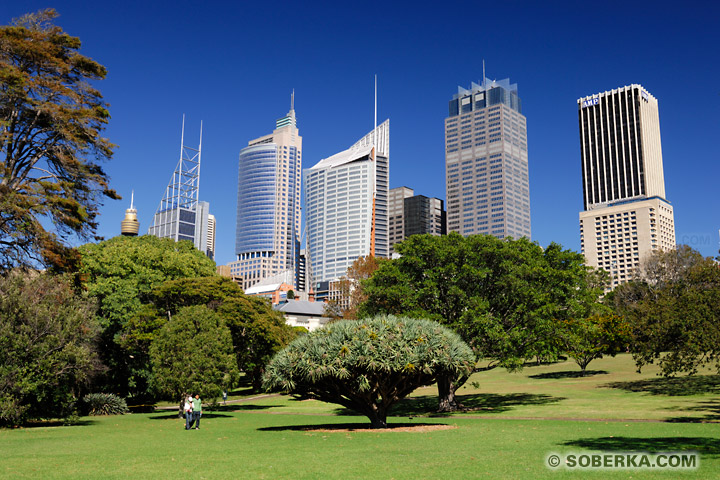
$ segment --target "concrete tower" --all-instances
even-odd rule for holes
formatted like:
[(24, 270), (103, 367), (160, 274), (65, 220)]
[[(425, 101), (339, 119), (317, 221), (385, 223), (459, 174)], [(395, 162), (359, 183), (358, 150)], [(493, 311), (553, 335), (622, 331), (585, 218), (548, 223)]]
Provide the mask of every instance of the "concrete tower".
[(579, 213), (582, 250), (588, 265), (603, 268), (611, 274), (613, 287), (630, 279), (634, 271), (652, 251), (675, 248), (674, 216), (672, 207), (665, 197), (665, 191), (657, 99), (638, 84), (624, 87), (578, 99), (584, 211)]

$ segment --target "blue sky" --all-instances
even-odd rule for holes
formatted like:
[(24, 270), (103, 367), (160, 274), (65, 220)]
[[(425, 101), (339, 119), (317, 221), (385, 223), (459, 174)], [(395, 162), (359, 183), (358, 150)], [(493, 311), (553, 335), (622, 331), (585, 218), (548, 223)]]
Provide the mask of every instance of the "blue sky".
[(108, 67), (108, 77), (98, 85), (111, 107), (107, 137), (118, 146), (113, 159), (105, 165), (113, 187), (126, 199), (106, 202), (101, 211), (99, 234), (107, 238), (117, 235), (133, 189), (142, 232), (146, 232), (179, 157), (182, 115), (186, 114), (186, 145), (197, 146), (201, 120), (203, 133), (200, 198), (209, 202), (218, 222), (216, 251), (219, 265), (234, 260), (238, 153), (250, 140), (273, 131), (275, 120), (288, 112), (292, 89), (303, 147), (304, 169), (349, 146), (373, 128), (373, 76), (378, 74), (378, 122), (390, 117), (390, 187), (407, 186), (426, 196), (445, 197), (443, 121), (447, 115), (447, 103), (460, 86), (481, 80), (483, 58), (488, 78), (517, 82), (528, 127), (532, 239), (544, 246), (554, 241), (579, 252), (578, 212), (582, 209), (577, 98), (637, 82), (658, 98), (667, 198), (674, 206), (677, 241), (714, 256), (720, 246), (719, 195), (720, 154), (716, 143), (720, 133), (720, 4), (713, 2), (580, 2), (542, 1), (468, 2), (339, 2), (55, 1), (17, 0), (0, 5), (0, 24), (22, 14), (51, 6), (61, 13), (57, 23), (83, 41), (82, 52)]

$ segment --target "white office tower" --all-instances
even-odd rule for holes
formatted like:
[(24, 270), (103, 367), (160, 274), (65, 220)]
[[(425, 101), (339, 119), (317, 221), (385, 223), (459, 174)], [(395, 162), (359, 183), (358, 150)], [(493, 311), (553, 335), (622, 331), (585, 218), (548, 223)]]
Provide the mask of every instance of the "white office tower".
[(578, 99), (584, 209), (580, 214), (581, 247), (588, 265), (603, 268), (611, 274), (613, 287), (630, 280), (633, 273), (650, 253), (656, 250), (667, 250), (675, 247), (675, 238), (673, 208), (665, 197), (665, 191), (660, 133), (658, 101), (640, 85), (636, 84)]
[(346, 274), (348, 268), (358, 257), (370, 255), (385, 258), (389, 258), (388, 216), (389, 178), (389, 121), (388, 119), (348, 149), (323, 160), (304, 172), (305, 215), (309, 285), (334, 280)]

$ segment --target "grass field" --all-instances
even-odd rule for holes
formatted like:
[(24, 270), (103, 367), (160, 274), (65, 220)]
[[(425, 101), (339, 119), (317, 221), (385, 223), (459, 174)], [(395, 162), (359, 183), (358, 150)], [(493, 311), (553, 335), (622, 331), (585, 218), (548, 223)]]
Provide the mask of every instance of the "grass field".
[[(200, 431), (184, 431), (184, 423), (170, 412), (109, 417), (85, 417), (77, 427), (45, 426), (0, 431), (5, 456), (0, 464), (0, 478), (178, 478), (340, 479), (371, 478), (385, 479), (484, 478), (535, 479), (540, 478), (688, 478), (701, 479), (720, 478), (720, 425), (715, 423), (720, 417), (720, 376), (706, 375), (691, 379), (667, 380), (655, 377), (652, 371), (636, 374), (629, 355), (592, 362), (590, 376), (577, 376), (578, 367), (569, 362), (529, 367), (513, 375), (499, 370), (476, 373), (460, 394), (467, 411), (441, 418), (432, 413), (436, 401), (434, 388), (421, 389), (396, 409), (391, 425), (445, 424), (454, 427), (446, 430), (412, 431), (349, 431), (340, 427), (365, 425), (368, 421), (330, 404), (279, 397), (248, 398), (217, 411), (204, 413)], [(544, 463), (549, 452), (694, 451), (701, 455), (698, 470), (611, 470), (595, 471), (549, 470)]]

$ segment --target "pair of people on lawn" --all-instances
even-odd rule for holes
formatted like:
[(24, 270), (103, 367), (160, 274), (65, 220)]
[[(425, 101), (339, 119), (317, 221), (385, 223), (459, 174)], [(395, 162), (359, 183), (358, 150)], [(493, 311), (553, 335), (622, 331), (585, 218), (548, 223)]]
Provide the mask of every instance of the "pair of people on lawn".
[(184, 412), (186, 420), (185, 430), (192, 429), (194, 424), (194, 429), (199, 429), (200, 420), (202, 413), (202, 403), (198, 393), (194, 398), (190, 395), (185, 399), (184, 406)]

